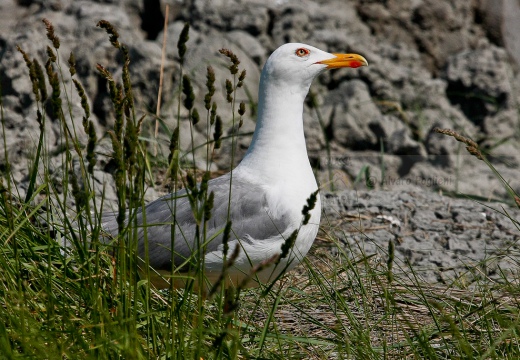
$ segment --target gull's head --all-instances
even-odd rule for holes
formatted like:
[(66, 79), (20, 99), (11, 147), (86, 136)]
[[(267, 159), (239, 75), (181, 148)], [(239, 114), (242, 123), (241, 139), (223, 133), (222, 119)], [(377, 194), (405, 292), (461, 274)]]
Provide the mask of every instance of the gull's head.
[(298, 43), (289, 43), (281, 46), (273, 52), (266, 62), (262, 73), (262, 77), (271, 82), (279, 83), (284, 86), (301, 86), (304, 91), (307, 91), (313, 79), (324, 70), (329, 69), (347, 67), (355, 68), (368, 65), (367, 61), (363, 56), (356, 54), (334, 54), (326, 52), (309, 45)]

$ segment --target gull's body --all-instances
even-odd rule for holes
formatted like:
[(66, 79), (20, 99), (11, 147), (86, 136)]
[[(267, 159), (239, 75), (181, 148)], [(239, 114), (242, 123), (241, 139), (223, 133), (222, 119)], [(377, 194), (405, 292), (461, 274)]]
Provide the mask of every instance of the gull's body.
[[(211, 217), (206, 226), (204, 264), (205, 277), (211, 285), (221, 276), (223, 265), (223, 255), (222, 233), (229, 216), (232, 226), (227, 257), (229, 258), (236, 247), (240, 248), (238, 255), (226, 274), (225, 281), (238, 286), (249, 275), (254, 267), (279, 254), (284, 243), (295, 230), (299, 230), (296, 240), (288, 255), (275, 266), (274, 262), (252, 277), (249, 286), (277, 279), (280, 273), (289, 270), (299, 263), (308, 252), (318, 232), (321, 210), (319, 194), (314, 208), (310, 212), (310, 220), (304, 226), (302, 211), (308, 199), (318, 188), (307, 154), (303, 125), (303, 110), (304, 102), (313, 78), (327, 68), (344, 67), (356, 67), (368, 64), (360, 55), (348, 55), (330, 54), (305, 44), (286, 44), (277, 49), (266, 62), (260, 80), (257, 124), (250, 147), (239, 165), (230, 173), (208, 182), (208, 194), (213, 191), (215, 198)], [(174, 267), (183, 265), (197, 250), (194, 215), (184, 191), (162, 197), (146, 206), (146, 226), (140, 226), (138, 250), (141, 258), (147, 257), (152, 268), (162, 273), (171, 271), (173, 262)], [(115, 235), (117, 231), (117, 223), (113, 219), (104, 224), (106, 230)], [(171, 249), (174, 212), (176, 221), (174, 249)], [(138, 224), (143, 225), (142, 212), (137, 215)], [(148, 242), (148, 254), (145, 254), (145, 237)]]

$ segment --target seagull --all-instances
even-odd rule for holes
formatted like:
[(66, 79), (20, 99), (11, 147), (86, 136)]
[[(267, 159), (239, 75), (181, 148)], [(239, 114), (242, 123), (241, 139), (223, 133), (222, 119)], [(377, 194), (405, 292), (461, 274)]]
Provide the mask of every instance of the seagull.
[[(185, 189), (162, 197), (137, 210), (131, 224), (137, 224), (138, 256), (142, 259), (146, 258), (153, 274), (150, 279), (155, 286), (162, 288), (169, 286), (169, 280), (177, 287), (185, 284), (188, 278), (195, 279), (190, 261), (195, 257), (202, 261), (205, 286), (210, 288), (218, 284), (237, 287), (252, 287), (272, 282), (301, 262), (309, 250), (318, 233), (321, 211), (318, 186), (307, 155), (303, 123), (304, 101), (314, 78), (327, 69), (368, 66), (367, 60), (359, 54), (333, 54), (305, 44), (289, 43), (278, 47), (265, 62), (260, 78), (257, 121), (250, 147), (240, 163), (231, 172), (208, 181), (207, 194), (213, 193), (214, 199), (211, 216), (205, 225), (197, 224)], [(117, 220), (113, 216), (103, 224), (104, 229), (115, 238), (118, 232)], [(231, 225), (228, 238), (224, 239), (225, 227), (229, 221)], [(307, 205), (307, 220), (303, 210)], [(309, 201), (314, 193), (315, 202)], [(291, 247), (283, 251), (284, 244)]]

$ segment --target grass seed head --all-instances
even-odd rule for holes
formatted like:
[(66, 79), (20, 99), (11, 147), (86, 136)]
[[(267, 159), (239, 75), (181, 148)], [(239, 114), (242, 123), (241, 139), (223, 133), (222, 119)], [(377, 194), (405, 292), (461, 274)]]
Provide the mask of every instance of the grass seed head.
[(56, 62), (57, 58), (56, 55), (50, 46), (47, 46), (47, 53), (48, 59), (52, 62)]
[(168, 157), (168, 162), (170, 171), (169, 175), (172, 180), (176, 178), (178, 170), (178, 158), (174, 156), (177, 150), (178, 152), (179, 146), (179, 129), (177, 126), (173, 131), (171, 136), (170, 141), (169, 147), (170, 153)]
[(184, 75), (183, 77), (182, 86), (182, 90), (185, 96), (184, 103), (183, 103), (185, 107), (187, 110), (191, 110), (193, 108), (195, 97), (191, 83), (191, 81), (188, 75)]
[(138, 145), (138, 139), (137, 128), (132, 120), (126, 120), (126, 127), (124, 137), (124, 154), (126, 162), (127, 168), (129, 169), (133, 168), (137, 161), (136, 154), (137, 149)]
[(192, 198), (196, 198), (198, 195), (199, 191), (195, 177), (192, 172), (188, 172), (186, 175), (186, 187), (191, 195)]
[(110, 82), (114, 82), (113, 78), (111, 74), (105, 67), (98, 63), (96, 66), (96, 68), (101, 75), (102, 76), (108, 81)]
[(114, 105), (115, 115), (114, 130), (117, 137), (119, 141), (122, 141), (122, 137), (124, 124), (124, 116), (123, 112), (124, 104), (124, 98), (122, 86), (120, 83), (111, 87), (111, 99)]
[(40, 131), (43, 131), (43, 116), (40, 110), (38, 108), (37, 113), (37, 121), (39, 125), (40, 129)]
[(73, 53), (71, 51), (68, 61), (69, 67), (69, 71), (72, 77), (73, 76), (76, 74), (76, 61)]
[(210, 125), (213, 125), (215, 122), (216, 117), (217, 113), (217, 106), (216, 102), (213, 102), (212, 105), (210, 115)]
[(33, 64), (35, 72), (35, 74), (38, 80), (38, 87), (40, 92), (41, 100), (44, 101), (46, 100), (48, 96), (47, 91), (45, 80), (45, 76), (42, 68), (38, 61), (34, 58)]
[(83, 87), (79, 81), (75, 79), (72, 80), (74, 84), (81, 101), (81, 105), (83, 109), (85, 114), (83, 118), (83, 125), (85, 128), (85, 131), (87, 126), (86, 124), (90, 116), (90, 109), (87, 98), (86, 94)]
[(37, 67), (35, 64), (36, 59), (34, 59), (29, 70), (31, 82), (32, 83), (33, 93), (35, 96), (37, 102), (40, 101), (40, 96), (39, 87), (40, 89), (39, 82), (39, 78), (37, 72)]
[(32, 65), (32, 61), (30, 59), (28, 55), (21, 47), (17, 45), (17, 50), (21, 53), (26, 64), (29, 69), (30, 69)]
[(221, 137), (223, 133), (222, 126), (222, 121), (220, 116), (218, 114), (216, 117), (214, 134), (215, 148), (215, 149), (219, 149), (221, 146)]
[(466, 148), (469, 153), (481, 160), (485, 159), (483, 155), (480, 151), (477, 143), (469, 138), (465, 137), (461, 135), (455, 131), (450, 129), (446, 129), (434, 128), (433, 131), (442, 134), (453, 137), (458, 141), (463, 143), (467, 145)]
[(93, 170), (96, 163), (96, 157), (95, 152), (94, 152), (97, 140), (97, 135), (96, 135), (94, 123), (93, 123), (91, 119), (88, 123), (88, 134), (87, 153), (86, 157), (88, 164), (88, 166), (87, 171), (91, 174), (93, 174)]
[(232, 222), (230, 221), (228, 221), (224, 229), (222, 242), (223, 244), (223, 252), (224, 260), (227, 256), (229, 251), (229, 241), (231, 233), (231, 228)]
[(206, 85), (208, 91), (204, 98), (205, 106), (206, 110), (210, 110), (211, 106), (211, 101), (216, 89), (214, 85), (215, 81), (215, 73), (212, 67), (208, 65), (207, 69), (207, 73), (206, 78), (207, 78)]
[(304, 215), (303, 225), (307, 225), (309, 221), (311, 216), (310, 212), (315, 206), (317, 200), (317, 196), (319, 192), (319, 190), (314, 191), (307, 200), (307, 204), (303, 206), (302, 213), (303, 217)]
[(204, 204), (204, 221), (208, 222), (211, 218), (211, 210), (213, 209), (214, 203), (214, 192), (211, 192), (208, 196), (208, 197)]
[(196, 125), (200, 120), (200, 116), (196, 108), (194, 108), (191, 115), (191, 120), (193, 125)]
[(244, 83), (243, 82), (246, 76), (246, 70), (244, 69), (241, 73), (238, 80), (239, 80), (237, 86), (239, 88), (241, 88), (242, 87)]
[(179, 149), (179, 129), (177, 126), (173, 131), (170, 139), (170, 143), (169, 148), (171, 153)]
[(58, 36), (55, 35), (54, 31), (54, 27), (51, 22), (47, 19), (43, 18), (42, 21), (45, 25), (47, 30), (47, 38), (52, 42), (53, 46), (55, 49), (59, 49), (60, 45), (60, 42)]
[(120, 48), (122, 46), (121, 45), (118, 40), (119, 39), (119, 35), (117, 31), (111, 23), (105, 20), (101, 20), (97, 23), (97, 27), (99, 27), (105, 30), (109, 36), (109, 40), (114, 47), (116, 48)]
[(291, 234), (284, 242), (281, 247), (282, 252), (281, 252), (280, 256), (277, 260), (277, 263), (279, 263), (281, 259), (285, 258), (288, 256), (289, 252), (293, 247), (298, 235), (299, 231), (299, 229), (295, 229)]
[(243, 116), (244, 115), (246, 110), (245, 103), (242, 101), (239, 106), (239, 108), (238, 112), (240, 116)]
[(185, 24), (180, 34), (179, 39), (177, 44), (178, 52), (180, 60), (181, 66), (184, 62), (184, 58), (187, 50), (186, 44), (189, 39), (189, 23), (185, 23)]
[(46, 66), (46, 70), (49, 82), (51, 86), (52, 90), (51, 102), (52, 104), (54, 113), (57, 118), (61, 110), (61, 96), (60, 98), (61, 93), (60, 84), (58, 74), (53, 70), (51, 62), (47, 60)]
[(219, 50), (219, 52), (229, 58), (231, 62), (231, 65), (227, 68), (229, 68), (231, 74), (234, 75), (238, 73), (238, 66), (240, 63), (237, 56), (230, 50), (224, 48)]
[(226, 98), (229, 104), (230, 103), (233, 101), (233, 95), (232, 97), (233, 91), (233, 86), (232, 82), (228, 79), (226, 79)]
[(36, 98), (36, 102), (40, 100), (39, 89), (38, 78), (35, 67), (33, 63), (30, 59), (28, 54), (23, 50), (22, 50), (20, 46), (17, 46), (17, 50), (21, 53), (28, 69), (29, 69), (29, 75), (32, 85), (32, 91)]
[(122, 77), (125, 94), (125, 98), (129, 108), (134, 108), (134, 102), (129, 68), (130, 62), (129, 51), (126, 46), (122, 45), (120, 48), (123, 53), (124, 60), (123, 71), (123, 75)]
[(145, 114), (141, 116), (141, 117), (137, 122), (136, 129), (137, 135), (140, 135), (141, 133), (142, 125), (146, 117), (146, 114)]

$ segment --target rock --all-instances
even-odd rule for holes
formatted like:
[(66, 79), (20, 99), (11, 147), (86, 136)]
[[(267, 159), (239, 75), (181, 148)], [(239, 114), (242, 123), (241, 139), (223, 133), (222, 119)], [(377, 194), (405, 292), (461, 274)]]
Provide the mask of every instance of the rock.
[[(378, 138), (370, 128), (369, 123), (376, 123), (382, 117), (380, 111), (372, 101), (366, 84), (358, 80), (353, 80), (341, 84), (337, 89), (330, 91), (324, 104), (325, 112), (325, 118), (331, 118), (332, 124), (327, 125), (332, 128), (333, 137), (338, 143), (353, 149), (373, 149), (377, 147), (378, 143)], [(334, 111), (334, 115), (330, 114)]]
[[(516, 129), (520, 125), (519, 114), (517, 108), (510, 108), (499, 112), (491, 116), (486, 117), (483, 122), (483, 131), (487, 134), (492, 134), (489, 139), (489, 143), (494, 144), (514, 137), (514, 135), (511, 131), (511, 129)], [(494, 155), (496, 156), (496, 152)]]
[[(519, 209), (507, 208), (510, 219), (498, 213), (501, 206), (494, 204), (484, 204), (465, 199), (451, 199), (429, 192), (402, 191), (398, 192), (374, 191), (344, 191), (336, 194), (328, 193), (323, 194), (323, 211), (328, 223), (332, 225), (331, 230), (352, 253), (366, 255), (377, 254), (386, 260), (389, 240), (395, 242), (395, 262), (394, 271), (410, 272), (409, 265), (421, 281), (433, 282), (461, 279), (470, 283), (478, 278), (478, 271), (473, 275), (464, 270), (477, 266), (481, 261), (500, 254), (504, 246), (512, 246), (516, 248), (520, 235), (518, 231), (509, 232), (520, 217)], [(499, 279), (500, 275), (492, 268), (487, 270), (490, 277)], [(338, 220), (344, 224), (338, 229), (333, 226)], [(405, 261), (411, 264), (406, 266)], [(392, 225), (397, 223), (401, 226)]]
[(433, 0), (424, 0), (422, 1), (382, 2), (372, 1), (362, 1), (358, 3), (357, 10), (361, 18), (371, 29), (373, 34), (389, 43), (402, 43), (408, 48), (417, 49), (421, 54), (421, 59), (424, 64), (433, 74), (444, 66), (447, 55), (453, 54), (467, 48), (472, 47), (483, 38), (484, 30), (472, 20), (475, 9), (470, 2), (462, 2), (455, 0), (447, 0), (440, 2)]
[(520, 65), (520, 42), (517, 35), (520, 31), (520, 4), (515, 0), (480, 0), (478, 3), (480, 14), (484, 21), (485, 29), (492, 40), (499, 45), (505, 46), (508, 52), (514, 59), (517, 65)]
[(511, 67), (507, 62), (507, 55), (505, 51), (495, 46), (471, 51), (467, 51), (450, 57), (444, 75), (448, 82), (447, 95), (453, 105), (459, 106), (469, 120), (482, 127), (485, 117), (494, 115), (498, 112), (509, 107), (512, 97), (511, 81), (513, 74)]
[(209, 7), (207, 2), (203, 0), (195, 0), (190, 6), (184, 8), (181, 17), (185, 20), (190, 22), (197, 28), (210, 28), (225, 32), (233, 30), (243, 30), (255, 36), (261, 35), (267, 32), (270, 21), (268, 7), (260, 2), (250, 0), (242, 2), (240, 1), (213, 1)]
[[(433, 164), (436, 178), (450, 178), (458, 164), (459, 144), (451, 138), (432, 134), (432, 127), (452, 128), (479, 141), (483, 146), (497, 152), (490, 158), (520, 164), (517, 137), (507, 132), (517, 121), (514, 105), (520, 98), (504, 80), (513, 73), (505, 51), (488, 33), (489, 24), (477, 22), (484, 8), (452, 0), (407, 2), (335, 1), (325, 3), (284, 1), (212, 1), (195, 1), (188, 6), (172, 5), (168, 32), (161, 116), (168, 130), (159, 134), (161, 154), (168, 155), (169, 135), (177, 122), (177, 96), (171, 95), (178, 89), (180, 69), (176, 48), (179, 34), (187, 19), (191, 25), (185, 74), (191, 75), (197, 99), (197, 109), (203, 114), (202, 99), (205, 92), (205, 66), (210, 63), (217, 69), (219, 85), (215, 100), (227, 125), (230, 119), (229, 106), (222, 96), (223, 81), (228, 75), (222, 66), (226, 60), (215, 51), (220, 47), (227, 47), (237, 53), (248, 73), (245, 92), (239, 92), (239, 101), (246, 101), (251, 109), (245, 119), (244, 133), (254, 130), (254, 109), (260, 68), (270, 52), (285, 41), (303, 41), (330, 51), (354, 51), (364, 54), (370, 62), (369, 68), (340, 70), (325, 73), (313, 84), (325, 129), (319, 128), (316, 110), (306, 108), (304, 122), (312, 161), (321, 169), (318, 177), (345, 187), (364, 184), (355, 180), (366, 165), (370, 166), (372, 174), (384, 188), (398, 188), (430, 183), (426, 169)], [(45, 16), (52, 21), (61, 40), (60, 54), (64, 62), (71, 50), (76, 54), (78, 77), (91, 101), (92, 118), (100, 134), (113, 125), (112, 105), (108, 96), (106, 81), (99, 77), (94, 67), (97, 62), (107, 67), (119, 81), (121, 65), (120, 52), (112, 47), (104, 30), (94, 27), (101, 18), (109, 19), (117, 28), (121, 39), (130, 49), (133, 90), (139, 109), (139, 115), (155, 113), (162, 42), (162, 8), (145, 6), (136, 1), (94, 3), (83, 1), (29, 1), (15, 9), (24, 17), (1, 35), (0, 43), (6, 43), (0, 64), (5, 71), (2, 81), (3, 96), (15, 95), (18, 100), (9, 102), (11, 109), (26, 116), (31, 115), (33, 99), (25, 65), (15, 48), (17, 43), (44, 63), (46, 36), (40, 19)], [(330, 147), (335, 159), (352, 157), (352, 166), (334, 166), (332, 173), (325, 147)], [(203, 121), (195, 127), (194, 138), (199, 145), (206, 141), (206, 128)], [(229, 168), (229, 149), (225, 143), (217, 162), (220, 169)], [(150, 137), (154, 130), (153, 116), (148, 115), (143, 127), (143, 137)], [(382, 143), (388, 164), (384, 180), (379, 159)], [(238, 162), (249, 142), (248, 136), (241, 138), (237, 155)], [(490, 187), (473, 183), (476, 193), (486, 193)], [(180, 117), (187, 134), (186, 111), (181, 107)], [(183, 138), (184, 150), (191, 144), (191, 135)], [(470, 92), (481, 94), (485, 98), (465, 97)], [(455, 91), (458, 84), (462, 84), (463, 97)], [(81, 116), (81, 110), (74, 104), (74, 116)], [(501, 197), (506, 195), (499, 187), (492, 186)], [(372, 152), (358, 156), (352, 150)], [(500, 146), (502, 139), (508, 139), (508, 147)]]

